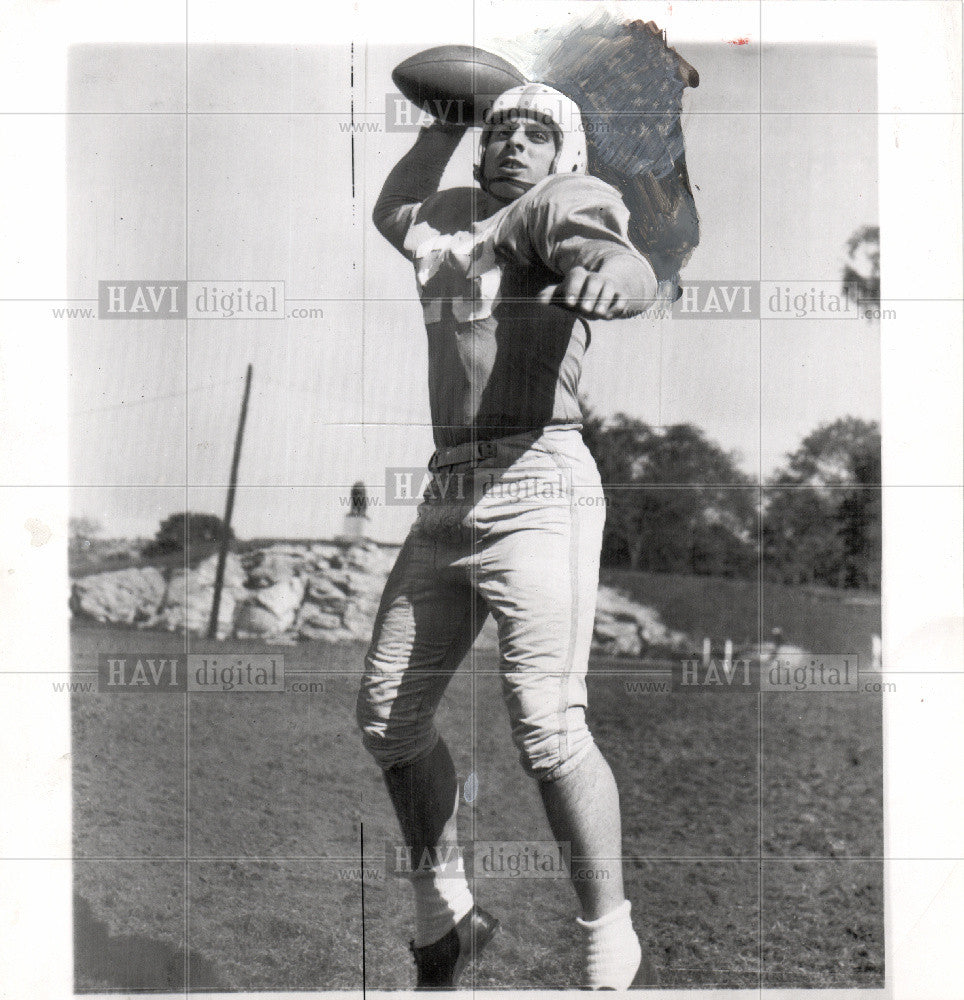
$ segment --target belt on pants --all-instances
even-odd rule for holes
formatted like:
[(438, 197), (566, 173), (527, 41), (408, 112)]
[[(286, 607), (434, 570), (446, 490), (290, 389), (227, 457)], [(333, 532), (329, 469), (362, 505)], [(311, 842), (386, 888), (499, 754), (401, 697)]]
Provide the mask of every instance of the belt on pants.
[(470, 462), (486, 460), (498, 454), (500, 444), (506, 444), (535, 441), (545, 433), (543, 429), (503, 437), (480, 441), (472, 441), (449, 447), (437, 449), (431, 458), (428, 466), (430, 470)]
[(479, 461), (494, 457), (498, 453), (500, 445), (525, 443), (530, 445), (545, 435), (557, 432), (578, 431), (582, 425), (578, 423), (554, 424), (511, 435), (480, 441), (472, 441), (449, 447), (437, 449), (428, 463), (429, 470), (469, 462)]

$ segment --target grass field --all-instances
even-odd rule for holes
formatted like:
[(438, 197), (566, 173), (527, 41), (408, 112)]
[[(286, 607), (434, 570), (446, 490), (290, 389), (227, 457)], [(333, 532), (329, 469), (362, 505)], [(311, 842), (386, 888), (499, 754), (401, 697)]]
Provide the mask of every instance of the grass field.
[(822, 654), (859, 653), (862, 668), (869, 668), (872, 636), (881, 632), (880, 595), (857, 591), (841, 591), (820, 587), (795, 587), (764, 581), (762, 587), (754, 580), (637, 572), (603, 568), (600, 582), (619, 588), (641, 604), (657, 608), (666, 624), (698, 639), (708, 635), (716, 648), (728, 637), (738, 646), (769, 640), (772, 629), (779, 628), (786, 643)]
[[(362, 972), (359, 831), (365, 824), (366, 979), (370, 988), (407, 988), (413, 981), (409, 887), (385, 873), (385, 847), (398, 837), (379, 773), (358, 742), (352, 711), (364, 647), (314, 643), (283, 649), (288, 679), (315, 683), (313, 694), (74, 694), (74, 720), (77, 984), (84, 989), (184, 989), (186, 967), (193, 989), (360, 988)], [(883, 981), (881, 697), (869, 694), (637, 694), (626, 688), (640, 664), (595, 662), (590, 680), (591, 727), (616, 774), (622, 797), (627, 886), (638, 928), (652, 952), (663, 985), (682, 987), (880, 987)], [(519, 768), (499, 692), (494, 655), (478, 654), (461, 666), (438, 715), (462, 777), (476, 772), (478, 797), (461, 808), (464, 839), (550, 841), (535, 787)], [(474, 974), (477, 987), (563, 987), (575, 984), (574, 897), (566, 879), (482, 880), (476, 883), (477, 897), (504, 925)], [(660, 585), (664, 621), (676, 628), (739, 640), (733, 621), (746, 621), (757, 591), (747, 587), (736, 610), (738, 582), (639, 577), (637, 594)], [(779, 623), (788, 641), (830, 651), (853, 651), (874, 624), (874, 609), (784, 594)], [(77, 624), (73, 633), (74, 671), (95, 671), (98, 652), (182, 653), (183, 639), (167, 634)], [(261, 642), (222, 643), (220, 652), (266, 652)], [(812, 638), (792, 630), (809, 619)]]

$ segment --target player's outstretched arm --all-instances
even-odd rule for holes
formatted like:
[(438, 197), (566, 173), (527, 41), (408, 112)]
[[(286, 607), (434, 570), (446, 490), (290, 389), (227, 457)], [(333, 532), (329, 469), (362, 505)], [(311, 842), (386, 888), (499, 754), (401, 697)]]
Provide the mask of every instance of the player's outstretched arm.
[(587, 319), (616, 319), (644, 313), (657, 299), (658, 281), (650, 263), (628, 238), (629, 213), (617, 190), (593, 176), (570, 174), (550, 177), (516, 202), (506, 215), (497, 233), (497, 250), (522, 263), (540, 261), (560, 278), (540, 293), (539, 300), (569, 309)]
[(651, 306), (657, 295), (657, 281), (651, 266), (643, 259), (623, 252), (606, 257), (593, 271), (579, 264), (571, 269), (560, 283), (548, 286), (539, 296), (541, 301), (570, 309), (586, 319), (609, 319), (625, 318), (641, 314)]
[(444, 169), (467, 129), (465, 125), (451, 125), (437, 121), (421, 129), (412, 148), (399, 160), (386, 179), (373, 210), (372, 219), (377, 229), (395, 248), (404, 253), (404, 239), (419, 204), (437, 191)]

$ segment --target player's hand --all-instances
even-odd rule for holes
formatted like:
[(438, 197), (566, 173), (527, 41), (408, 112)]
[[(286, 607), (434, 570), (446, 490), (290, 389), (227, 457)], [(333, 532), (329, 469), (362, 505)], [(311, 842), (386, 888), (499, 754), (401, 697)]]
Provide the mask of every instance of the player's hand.
[(587, 319), (601, 319), (605, 320), (635, 316), (645, 311), (652, 304), (650, 300), (630, 300), (621, 288), (611, 279), (598, 272), (591, 272), (580, 265), (571, 270), (560, 284), (548, 286), (539, 293), (538, 299), (545, 304), (553, 304), (570, 310)]
[(447, 136), (457, 137), (461, 138), (469, 128), (469, 123), (455, 122), (449, 122), (441, 118), (434, 118), (425, 128), (427, 131)]

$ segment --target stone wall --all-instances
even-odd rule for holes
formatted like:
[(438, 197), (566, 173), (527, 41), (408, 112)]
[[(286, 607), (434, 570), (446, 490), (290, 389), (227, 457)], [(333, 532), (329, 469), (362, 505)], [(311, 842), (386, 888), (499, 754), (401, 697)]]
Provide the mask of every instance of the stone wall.
[[(280, 645), (319, 639), (331, 642), (368, 641), (384, 584), (399, 549), (362, 540), (351, 543), (277, 544), (264, 549), (228, 556), (219, 612), (218, 638), (256, 638)], [(186, 574), (183, 567), (166, 571), (150, 566), (99, 573), (80, 578), (72, 582), (70, 605), (73, 615), (106, 624), (119, 624), (203, 634), (208, 629), (217, 556), (211, 556)], [(594, 649), (610, 655), (640, 657), (686, 652), (694, 648), (686, 636), (665, 627), (654, 610), (633, 602), (615, 589), (600, 587), (594, 633)], [(480, 637), (479, 645), (492, 648), (497, 644), (491, 620)]]

